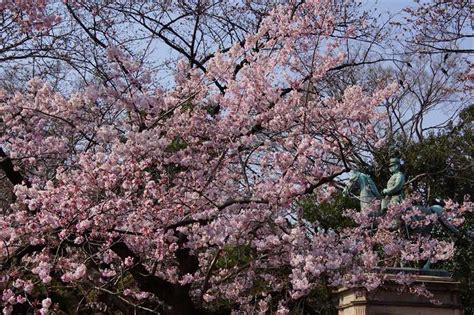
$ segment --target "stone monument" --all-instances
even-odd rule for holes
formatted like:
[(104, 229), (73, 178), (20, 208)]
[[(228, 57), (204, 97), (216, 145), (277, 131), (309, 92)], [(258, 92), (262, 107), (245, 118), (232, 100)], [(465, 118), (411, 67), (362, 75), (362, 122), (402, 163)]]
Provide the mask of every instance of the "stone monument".
[(432, 299), (409, 292), (399, 292), (399, 285), (389, 281), (379, 288), (368, 293), (364, 288), (356, 289), (341, 288), (337, 290), (338, 300), (338, 315), (464, 315), (463, 308), (460, 299), (460, 293), (459, 282), (454, 281), (449, 275), (445, 275), (427, 272), (422, 272), (414, 269), (404, 268), (403, 272), (420, 272), (416, 276), (415, 285), (419, 285), (423, 284), (433, 295)]

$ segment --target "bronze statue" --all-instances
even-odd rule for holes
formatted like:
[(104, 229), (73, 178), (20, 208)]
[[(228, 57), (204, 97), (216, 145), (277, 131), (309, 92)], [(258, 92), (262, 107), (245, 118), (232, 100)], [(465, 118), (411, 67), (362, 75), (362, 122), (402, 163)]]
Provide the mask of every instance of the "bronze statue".
[(387, 187), (381, 192), (383, 197), (381, 206), (382, 210), (387, 210), (388, 206), (394, 204), (399, 203), (403, 200), (404, 196), (403, 191), (403, 186), (405, 182), (405, 178), (404, 174), (400, 170), (400, 158), (391, 158), (390, 161), (389, 168), (391, 176), (387, 183)]
[[(343, 193), (347, 196), (355, 187), (360, 192), (359, 197), (355, 196), (360, 202), (360, 209), (364, 210), (373, 205), (381, 199), (381, 206), (378, 210), (375, 206), (374, 211), (370, 214), (373, 218), (383, 215), (389, 206), (400, 202), (404, 199), (403, 186), (405, 182), (405, 176), (400, 170), (400, 158), (390, 158), (390, 170), (391, 176), (387, 183), (387, 187), (380, 194), (370, 176), (359, 171), (355, 170), (351, 170), (348, 181)], [(404, 210), (409, 211), (416, 209), (420, 211), (423, 215), (413, 215), (411, 219), (414, 222), (421, 220), (427, 215), (436, 214), (439, 222), (445, 229), (456, 235), (461, 235), (457, 228), (449, 223), (445, 212), (440, 205), (426, 206), (417, 205)], [(408, 238), (413, 233), (421, 233), (426, 234), (431, 233), (433, 226), (431, 225), (414, 228), (412, 228), (410, 222), (405, 222), (405, 230)], [(430, 269), (430, 260), (429, 258), (423, 268), (425, 270)], [(474, 233), (469, 232), (467, 236), (472, 238)], [(396, 222), (396, 226), (400, 228), (399, 223), (401, 222)]]

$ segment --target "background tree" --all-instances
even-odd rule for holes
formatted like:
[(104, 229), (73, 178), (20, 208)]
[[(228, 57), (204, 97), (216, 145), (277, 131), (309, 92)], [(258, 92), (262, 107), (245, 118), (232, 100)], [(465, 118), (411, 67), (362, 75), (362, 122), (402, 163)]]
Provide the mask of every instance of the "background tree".
[(469, 54), (474, 52), (472, 45), (468, 41), (474, 36), (472, 28), (472, 18), (473, 7), (471, 2), (467, 0), (450, 1), (444, 0), (437, 0), (433, 1), (418, 1), (418, 6), (405, 8), (405, 11), (409, 14), (406, 19), (410, 27), (406, 27), (404, 30), (413, 32), (410, 42), (412, 48), (424, 54), (447, 54), (451, 53), (462, 54)]

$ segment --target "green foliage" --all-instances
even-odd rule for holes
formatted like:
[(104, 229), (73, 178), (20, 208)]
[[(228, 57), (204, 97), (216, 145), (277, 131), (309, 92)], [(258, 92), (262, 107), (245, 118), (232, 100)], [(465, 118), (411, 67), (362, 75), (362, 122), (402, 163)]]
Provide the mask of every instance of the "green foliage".
[(181, 112), (192, 111), (194, 108), (194, 104), (190, 101), (189, 101), (185, 103), (181, 106)]
[(391, 143), (375, 152), (374, 161), (376, 175), (374, 179), (379, 187), (383, 187), (389, 177), (388, 164), (390, 156), (399, 155), (404, 162), (402, 169), (406, 176), (407, 181), (405, 187), (406, 191), (412, 193), (416, 192), (422, 195), (426, 203), (431, 204), (438, 198), (444, 199), (449, 198), (463, 202), (464, 196), (471, 193), (474, 180), (473, 168), (471, 164), (473, 139), (472, 122), (474, 114), (474, 105), (467, 108), (460, 113), (460, 119), (457, 125), (451, 124), (446, 128), (437, 132), (426, 135), (423, 140), (418, 142), (398, 137)]
[(173, 139), (173, 141), (166, 147), (166, 151), (172, 153), (177, 152), (186, 148), (187, 146), (186, 142), (180, 137), (178, 136)]
[(431, 203), (436, 198), (451, 198), (457, 201), (462, 201), (465, 195), (471, 192), (474, 179), (474, 174), (472, 170), (470, 153), (468, 149), (472, 142), (472, 131), (460, 134), (454, 134), (451, 132), (439, 135), (432, 134), (422, 143), (410, 145), (405, 153), (405, 158), (407, 162), (406, 171), (413, 178), (418, 175), (420, 179), (414, 179), (409, 185), (409, 189), (416, 192), (425, 193), (427, 201)]
[(243, 266), (247, 264), (254, 259), (256, 254), (254, 249), (248, 245), (225, 245), (221, 254), (216, 263), (216, 268), (227, 268), (225, 269), (232, 268), (238, 266)]
[(315, 203), (313, 198), (306, 198), (299, 202), (303, 210), (303, 217), (311, 223), (318, 222), (320, 227), (326, 229), (330, 228), (336, 230), (346, 227), (351, 226), (353, 223), (351, 219), (343, 216), (344, 209), (354, 209), (359, 207), (358, 201), (344, 196), (340, 193), (338, 193), (333, 200), (318, 204)]
[[(338, 313), (336, 306), (338, 302), (338, 298), (334, 293), (334, 288), (328, 286), (327, 278), (325, 276), (321, 276), (318, 280), (318, 285), (306, 296), (296, 300), (291, 301), (287, 306), (290, 310), (289, 315), (295, 315), (314, 314), (321, 315), (337, 315)], [(277, 305), (274, 304), (269, 314), (276, 314)]]
[(220, 106), (217, 104), (211, 104), (205, 107), (206, 112), (209, 114), (209, 115), (214, 117), (215, 116), (220, 113)]

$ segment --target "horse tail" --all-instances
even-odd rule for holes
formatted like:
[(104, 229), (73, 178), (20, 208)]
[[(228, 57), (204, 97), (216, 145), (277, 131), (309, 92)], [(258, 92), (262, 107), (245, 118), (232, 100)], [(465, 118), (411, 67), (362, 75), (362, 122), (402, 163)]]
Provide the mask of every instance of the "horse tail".
[(432, 213), (436, 213), (438, 217), (438, 221), (444, 229), (448, 231), (457, 236), (460, 236), (461, 232), (455, 227), (451, 224), (448, 221), (446, 217), (446, 213), (441, 205), (434, 205), (429, 207)]

